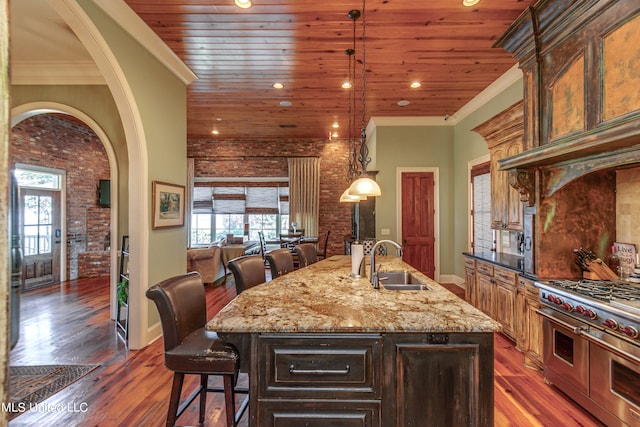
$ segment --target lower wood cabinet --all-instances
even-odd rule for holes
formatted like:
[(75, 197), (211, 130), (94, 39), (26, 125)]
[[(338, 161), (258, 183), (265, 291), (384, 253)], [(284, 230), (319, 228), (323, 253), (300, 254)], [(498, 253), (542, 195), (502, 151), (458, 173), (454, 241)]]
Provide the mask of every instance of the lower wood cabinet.
[(517, 273), (514, 271), (499, 267), (494, 267), (494, 317), (503, 327), (503, 333), (515, 341), (516, 337), (516, 313), (515, 309), (516, 305), (516, 297), (517, 289), (516, 285)]
[(475, 260), (469, 257), (465, 257), (465, 283), (466, 287), (465, 292), (465, 297), (466, 301), (475, 306), (477, 303), (477, 292), (476, 277)]
[(542, 370), (542, 318), (536, 311), (539, 307), (539, 291), (532, 280), (520, 276), (517, 271), (502, 267), (489, 262), (478, 260), (465, 256), (465, 274), (467, 282), (466, 286), (469, 293), (473, 293), (473, 297), (468, 298), (469, 302), (501, 324), (505, 335), (515, 341), (517, 349), (524, 353), (526, 366)]
[(251, 362), (251, 393), (255, 393), (250, 408), (250, 425), (264, 427), (315, 426), (350, 427), (415, 426), (424, 425), (427, 419), (430, 426), (493, 426), (493, 333), (458, 334), (436, 333), (390, 334), (254, 334), (252, 350), (255, 356)]
[(522, 327), (523, 327), (524, 347), (520, 350), (524, 352), (526, 366), (537, 369), (543, 369), (543, 326), (542, 328), (543, 319), (541, 315), (536, 312), (540, 306), (539, 291), (532, 281), (525, 278), (521, 277), (518, 279), (520, 288), (520, 282), (524, 290), (524, 309)]
[(493, 274), (493, 265), (489, 263), (481, 261), (476, 261), (476, 276), (477, 298), (477, 302), (476, 307), (489, 316), (495, 319), (494, 306), (494, 294), (493, 287), (494, 289)]

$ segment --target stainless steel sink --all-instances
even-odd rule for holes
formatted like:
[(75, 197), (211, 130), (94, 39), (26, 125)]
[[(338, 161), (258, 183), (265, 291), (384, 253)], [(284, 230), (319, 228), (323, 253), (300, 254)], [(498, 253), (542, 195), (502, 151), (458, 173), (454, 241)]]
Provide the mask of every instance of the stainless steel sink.
[(384, 284), (383, 282), (383, 287), (388, 290), (430, 290), (431, 288), (426, 285), (422, 284)]
[(428, 290), (430, 289), (424, 282), (409, 271), (387, 271), (387, 272), (378, 272), (378, 281), (385, 289), (394, 290)]

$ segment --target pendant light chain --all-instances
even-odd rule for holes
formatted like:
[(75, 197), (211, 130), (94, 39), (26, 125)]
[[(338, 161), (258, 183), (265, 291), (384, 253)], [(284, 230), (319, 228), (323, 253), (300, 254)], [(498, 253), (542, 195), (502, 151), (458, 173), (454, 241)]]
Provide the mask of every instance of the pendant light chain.
[(349, 58), (349, 78), (351, 85), (348, 96), (349, 135), (348, 139), (350, 146), (350, 156), (347, 174), (347, 179), (350, 183), (359, 175), (360, 167), (358, 160), (357, 140), (355, 138), (356, 133), (355, 131), (356, 121), (355, 117), (356, 111), (356, 60), (355, 56), (356, 46), (356, 21), (360, 15), (360, 11), (356, 10), (351, 10), (348, 14), (349, 18), (353, 20), (352, 35), (352, 48), (345, 51)]
[(365, 176), (367, 167), (371, 160), (369, 156), (369, 151), (366, 142), (366, 47), (365, 43), (366, 35), (366, 17), (365, 6), (366, 0), (363, 0), (362, 9), (362, 73), (361, 77), (362, 81), (362, 93), (361, 97), (362, 107), (361, 134), (361, 140), (359, 160), (362, 168), (361, 174)]

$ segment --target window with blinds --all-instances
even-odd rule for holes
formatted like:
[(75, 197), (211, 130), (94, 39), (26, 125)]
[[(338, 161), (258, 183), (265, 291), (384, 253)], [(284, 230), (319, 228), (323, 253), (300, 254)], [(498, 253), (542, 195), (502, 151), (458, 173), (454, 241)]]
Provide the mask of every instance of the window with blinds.
[(491, 183), (490, 166), (488, 162), (473, 167), (471, 172), (472, 186), (472, 196), (473, 238), (472, 245), (474, 252), (494, 251), (494, 231), (491, 227)]
[(263, 231), (267, 239), (277, 239), (282, 229), (286, 230), (289, 220), (289, 189), (287, 183), (244, 182), (240, 183), (233, 183), (225, 182), (200, 184), (193, 188), (193, 207), (190, 237), (192, 246), (205, 245), (223, 238), (228, 234), (243, 235), (245, 224), (248, 224), (249, 240), (258, 240), (258, 232)]

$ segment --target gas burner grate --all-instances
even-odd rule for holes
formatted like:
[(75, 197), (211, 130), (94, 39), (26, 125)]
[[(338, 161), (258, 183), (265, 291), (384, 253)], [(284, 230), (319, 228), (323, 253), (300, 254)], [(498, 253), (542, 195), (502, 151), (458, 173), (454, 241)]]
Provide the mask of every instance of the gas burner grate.
[(550, 285), (569, 290), (581, 294), (586, 295), (592, 298), (605, 301), (610, 301), (614, 299), (633, 301), (640, 301), (640, 287), (623, 282), (609, 281), (599, 281), (583, 279), (578, 281), (570, 280), (553, 280), (549, 282)]

